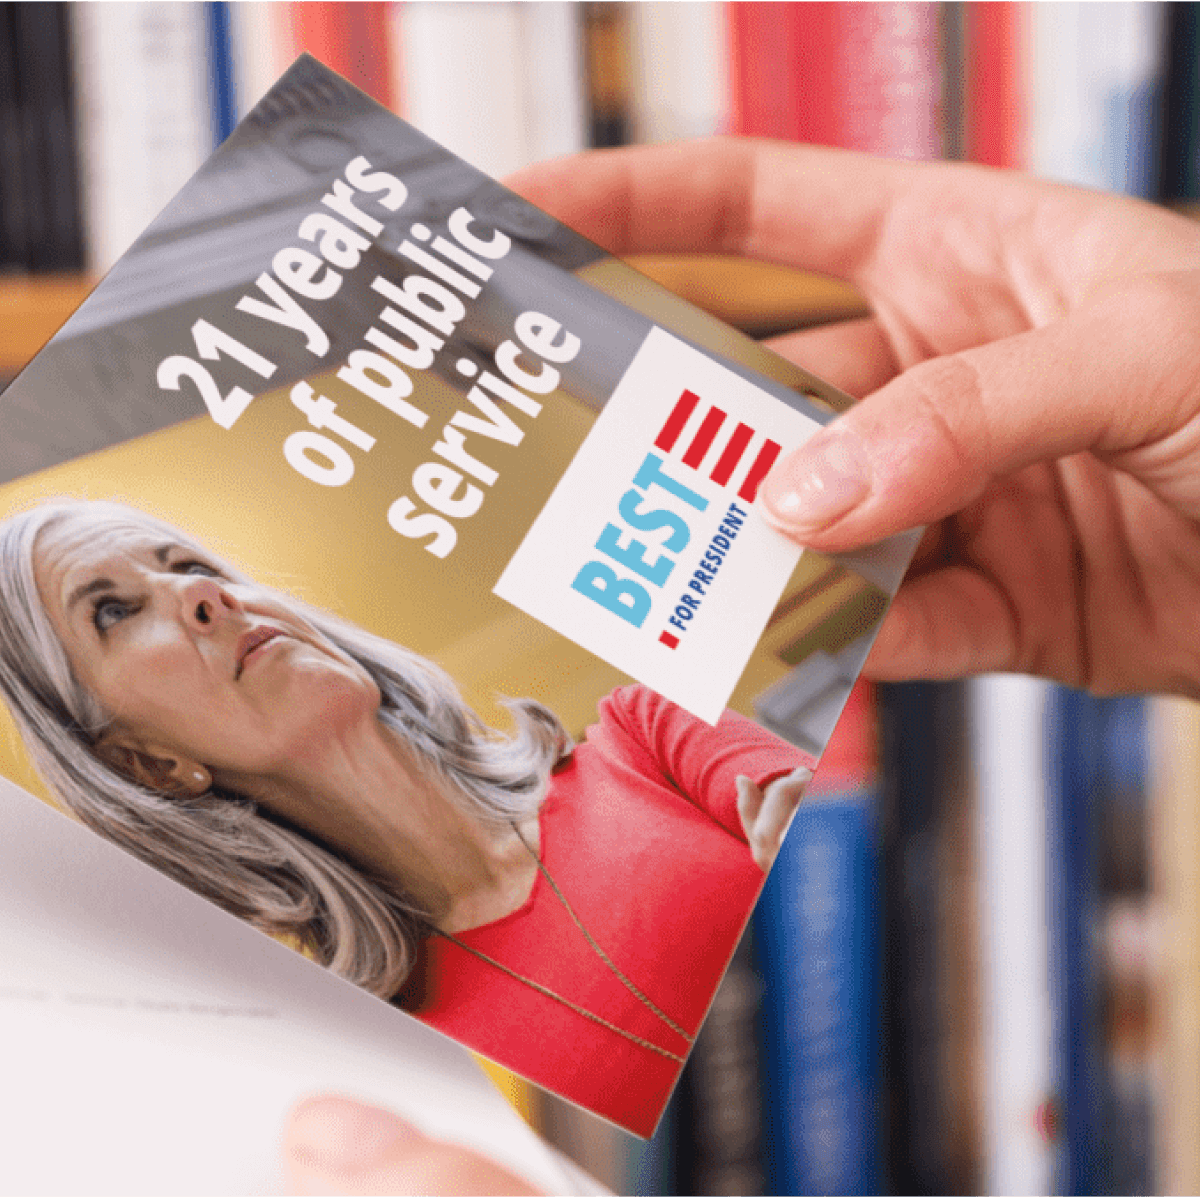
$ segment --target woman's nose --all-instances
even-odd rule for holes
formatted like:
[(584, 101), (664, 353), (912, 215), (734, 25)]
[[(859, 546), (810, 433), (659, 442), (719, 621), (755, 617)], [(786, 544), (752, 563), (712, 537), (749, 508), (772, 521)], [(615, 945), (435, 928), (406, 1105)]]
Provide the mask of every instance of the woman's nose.
[(222, 585), (221, 581), (207, 576), (189, 576), (184, 578), (180, 592), (183, 619), (193, 628), (205, 632), (212, 631), (223, 618), (242, 613), (242, 606), (236, 597)]

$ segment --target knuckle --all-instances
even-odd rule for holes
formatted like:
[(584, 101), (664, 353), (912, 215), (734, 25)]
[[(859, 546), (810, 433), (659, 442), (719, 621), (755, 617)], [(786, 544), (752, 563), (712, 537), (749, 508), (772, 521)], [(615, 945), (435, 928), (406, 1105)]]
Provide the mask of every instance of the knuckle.
[(1099, 317), (1108, 328), (1122, 332), (1115, 350), (1127, 363), (1127, 391), (1141, 403), (1125, 405), (1125, 429), (1114, 431), (1114, 442), (1160, 437), (1175, 423), (1195, 415), (1200, 406), (1200, 389), (1197, 385), (1195, 365), (1200, 358), (1200, 270), (1150, 272), (1109, 286), (1102, 298)]
[(935, 444), (923, 443), (923, 448), (939, 457), (939, 470), (957, 477), (983, 476), (982, 464), (987, 462), (992, 438), (988, 419), (987, 384), (983, 373), (967, 351), (930, 360), (910, 370), (908, 377), (910, 402), (914, 411), (913, 418), (932, 432)]
[(1200, 273), (1194, 270), (1150, 272), (1121, 281), (1115, 285), (1106, 299), (1128, 318), (1137, 313), (1157, 325), (1164, 324), (1194, 334), (1200, 314)]
[[(1151, 339), (1151, 344), (1170, 344), (1194, 352), (1200, 348), (1200, 270), (1148, 273), (1114, 283), (1106, 292), (1101, 303), (1102, 319), (1114, 329), (1128, 331), (1140, 357), (1144, 362), (1145, 338)], [(1189, 358), (1194, 368), (1194, 353)]]

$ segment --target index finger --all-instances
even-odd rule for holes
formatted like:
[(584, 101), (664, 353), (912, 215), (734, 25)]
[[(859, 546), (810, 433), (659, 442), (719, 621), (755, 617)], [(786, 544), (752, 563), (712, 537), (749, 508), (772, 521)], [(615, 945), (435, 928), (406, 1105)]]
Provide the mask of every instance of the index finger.
[(855, 281), (878, 244), (888, 211), (897, 193), (912, 180), (915, 164), (884, 160), (848, 151), (752, 139), (716, 138), (669, 145), (630, 147), (586, 153), (529, 167), (506, 180), (507, 186), (614, 254), (661, 251), (723, 253), (755, 258)]

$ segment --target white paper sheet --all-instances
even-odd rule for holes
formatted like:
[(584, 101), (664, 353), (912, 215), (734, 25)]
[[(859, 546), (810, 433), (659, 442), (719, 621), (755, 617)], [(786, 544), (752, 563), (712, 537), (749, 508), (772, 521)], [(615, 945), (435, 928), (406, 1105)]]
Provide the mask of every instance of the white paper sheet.
[(392, 1108), (433, 1135), (472, 1146), (546, 1191), (579, 1193), (593, 1183), (559, 1158), (510, 1108), (466, 1051), (194, 896), (10, 784), (0, 779), (0, 1126), (0, 1194), (217, 1195), (283, 1191), (277, 1151), (286, 1114), (299, 1099), (314, 1092), (336, 1091)]

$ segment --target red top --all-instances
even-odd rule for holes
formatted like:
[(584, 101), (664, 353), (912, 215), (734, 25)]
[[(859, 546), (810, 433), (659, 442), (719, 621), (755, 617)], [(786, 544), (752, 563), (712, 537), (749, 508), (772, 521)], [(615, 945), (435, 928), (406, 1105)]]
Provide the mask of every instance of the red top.
[[(697, 1032), (765, 879), (750, 855), (736, 807), (736, 776), (745, 773), (761, 785), (813, 760), (746, 719), (728, 711), (714, 729), (648, 689), (637, 685), (620, 689), (600, 703), (600, 719), (566, 765), (555, 773), (540, 815), (541, 859), (590, 935), (634, 985), (689, 1035)], [(425, 944), (422, 996), (414, 1015), (479, 1053), (645, 1137), (652, 1133), (683, 1065), (593, 1022), (439, 936)], [(690, 1045), (628, 992), (591, 947), (541, 874), (528, 900), (514, 913), (455, 937), (626, 1031), (684, 1058)]]

